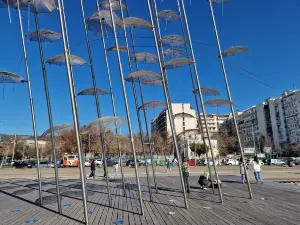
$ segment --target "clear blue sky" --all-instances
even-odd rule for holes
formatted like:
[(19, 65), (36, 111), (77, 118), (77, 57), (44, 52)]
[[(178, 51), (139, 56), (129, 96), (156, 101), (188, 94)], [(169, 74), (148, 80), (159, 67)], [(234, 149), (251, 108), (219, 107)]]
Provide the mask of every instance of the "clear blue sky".
[[(255, 0), (251, 1), (241, 0), (232, 0), (223, 6), (223, 16), (221, 4), (214, 6), (221, 42), (223, 50), (236, 45), (242, 45), (251, 49), (248, 53), (227, 60), (228, 76), (234, 102), (240, 110), (251, 106), (262, 101), (266, 98), (279, 95), (285, 90), (299, 87), (298, 82), (299, 65), (300, 58), (297, 53), (300, 49), (300, 31), (298, 22), (300, 18), (299, 10), (300, 2), (296, 0), (286, 1), (281, 0), (267, 1)], [(195, 44), (196, 57), (202, 86), (217, 88), (221, 93), (221, 97), (227, 98), (220, 65), (217, 59), (217, 49), (207, 0), (192, 0), (190, 5), (190, 1), (185, 1), (189, 19), (193, 41), (205, 43), (207, 45)], [(30, 111), (26, 84), (13, 86), (9, 85), (0, 85), (0, 133), (13, 133), (32, 134)], [(14, 72), (25, 78), (24, 61), (20, 61), (22, 53), (17, 15), (15, 10), (11, 10), (13, 23), (9, 23), (7, 8), (3, 8), (0, 13), (1, 41), (0, 69)], [(65, 67), (47, 66), (47, 70), (51, 99), (54, 123), (72, 123), (72, 116)], [(47, 111), (37, 43), (26, 41), (32, 82), (37, 121), (38, 133), (44, 132), (48, 127)], [(79, 0), (65, 0), (67, 21), (72, 55), (77, 55), (88, 61), (80, 9)], [(194, 105), (189, 74), (185, 68), (169, 72), (170, 89), (173, 102), (190, 102)], [(103, 89), (108, 90), (107, 76), (104, 62), (102, 45), (101, 41), (92, 41), (92, 48), (97, 79), (98, 87)], [(112, 69), (113, 83), (118, 115), (125, 116), (125, 112), (116, 58), (114, 53), (110, 53), (110, 64)], [(87, 124), (96, 118), (94, 97), (78, 97), (80, 124)], [(90, 70), (88, 65), (74, 68), (76, 92), (92, 87)], [(149, 21), (149, 16), (145, 0), (128, 0), (131, 16), (140, 17)], [(40, 28), (49, 29), (60, 32), (58, 13), (40, 15)], [(45, 59), (63, 53), (62, 42), (44, 44)], [(157, 100), (164, 100), (161, 88), (144, 87), (146, 101)], [(179, 21), (172, 24), (161, 24), (163, 35), (172, 34), (181, 34)], [(113, 115), (109, 96), (100, 96), (100, 102), (103, 116)], [(131, 86), (127, 84), (131, 116), (134, 130), (137, 131), (137, 123)], [(171, 9), (176, 10), (176, 0), (157, 0), (159, 9)], [(246, 77), (252, 75), (239, 69), (240, 67), (257, 74), (263, 82), (268, 83), (272, 88), (267, 87)], [(85, 0), (86, 18), (96, 11), (95, 0)], [(154, 42), (150, 39), (138, 39), (137, 46), (152, 46)], [(25, 33), (28, 33), (28, 12), (22, 12)], [(125, 76), (129, 74), (127, 59), (124, 54), (123, 59)], [(136, 36), (151, 36), (151, 31), (136, 31)], [(31, 13), (29, 27), (30, 32), (35, 30), (33, 16)], [(154, 48), (144, 47), (139, 47), (138, 51), (145, 51), (154, 52)], [(141, 68), (157, 71), (157, 66), (141, 66)], [(151, 118), (159, 112), (148, 111), (148, 117)], [(90, 40), (98, 39), (91, 32)], [(114, 45), (112, 40), (108, 40), (108, 46)], [(215, 109), (207, 109), (211, 113), (215, 113)], [(122, 132), (128, 132), (125, 125)], [(230, 112), (227, 108), (220, 112)], [(123, 39), (119, 42), (124, 45)]]

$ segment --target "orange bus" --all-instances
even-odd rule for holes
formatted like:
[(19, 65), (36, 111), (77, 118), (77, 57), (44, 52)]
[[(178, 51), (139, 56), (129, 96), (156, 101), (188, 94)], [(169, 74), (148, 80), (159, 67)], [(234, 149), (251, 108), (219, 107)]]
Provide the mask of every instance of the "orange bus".
[(66, 167), (78, 167), (78, 165), (79, 159), (77, 154), (71, 154), (65, 153), (63, 159), (63, 166)]

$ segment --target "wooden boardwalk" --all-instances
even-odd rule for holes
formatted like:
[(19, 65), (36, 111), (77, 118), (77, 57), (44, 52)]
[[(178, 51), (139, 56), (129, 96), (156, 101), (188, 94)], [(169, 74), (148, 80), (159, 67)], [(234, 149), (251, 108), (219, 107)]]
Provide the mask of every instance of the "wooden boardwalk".
[[(126, 178), (126, 198), (123, 194), (122, 185), (119, 181), (110, 182), (113, 208), (108, 207), (108, 197), (105, 181), (101, 178), (94, 180), (88, 180), (88, 203), (90, 224), (127, 224), (134, 225), (145, 224), (149, 225), (188, 224), (223, 225), (227, 224), (246, 225), (250, 224), (267, 225), (288, 225), (300, 225), (300, 188), (292, 184), (281, 184), (271, 181), (267, 181), (262, 185), (252, 184), (254, 200), (248, 198), (247, 186), (240, 183), (238, 177), (231, 177), (223, 177), (222, 189), (224, 196), (224, 203), (220, 205), (218, 193), (213, 194), (211, 189), (205, 190), (200, 190), (197, 184), (197, 177), (190, 177), (191, 192), (188, 196), (189, 210), (184, 209), (183, 199), (180, 189), (180, 182), (178, 177), (158, 177), (159, 185), (158, 194), (153, 188), (153, 202), (150, 202), (146, 179), (140, 177), (143, 194), (145, 215), (141, 216), (139, 212), (140, 208), (136, 189), (135, 178)], [(23, 224), (36, 220), (35, 224), (51, 225), (55, 224), (66, 225), (83, 224), (84, 219), (81, 198), (81, 188), (79, 180), (61, 180), (60, 184), (62, 196), (63, 215), (58, 215), (55, 191), (55, 183), (53, 179), (43, 179), (44, 208), (40, 207), (35, 204), (38, 200), (38, 186), (36, 180), (20, 179), (0, 180), (0, 224), (6, 225)]]

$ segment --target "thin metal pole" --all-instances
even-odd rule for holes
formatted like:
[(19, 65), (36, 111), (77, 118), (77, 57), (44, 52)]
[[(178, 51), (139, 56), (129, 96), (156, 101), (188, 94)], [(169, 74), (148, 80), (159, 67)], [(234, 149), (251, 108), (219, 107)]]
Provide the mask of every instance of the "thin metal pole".
[(16, 141), (17, 135), (15, 134), (13, 147), (12, 160), (11, 160), (13, 163), (14, 159), (15, 151), (16, 145)]
[(128, 103), (127, 95), (126, 91), (124, 78), (122, 65), (120, 53), (119, 49), (119, 45), (117, 36), (116, 25), (114, 20), (112, 7), (111, 2), (113, 0), (109, 0), (109, 5), (112, 23), (114, 37), (116, 45), (117, 51), (118, 64), (119, 68), (121, 82), (122, 84), (122, 88), (124, 100), (126, 111), (128, 124), (129, 134), (130, 134), (131, 146), (134, 158), (135, 164), (135, 170), (136, 180), (138, 188), (139, 201), (140, 201), (141, 214), (144, 215), (144, 210), (142, 196), (139, 178), (139, 175), (137, 161), (133, 136), (132, 131), (129, 108)]
[(152, 2), (151, 0), (147, 0), (148, 4), (148, 10), (150, 15), (151, 23), (153, 27), (153, 29), (152, 29), (155, 42), (156, 51), (158, 56), (159, 66), (160, 72), (162, 76), (162, 81), (164, 94), (166, 102), (168, 115), (170, 120), (170, 124), (172, 133), (172, 136), (178, 159), (178, 165), (181, 183), (182, 187), (185, 206), (185, 208), (188, 208), (185, 185), (183, 179), (182, 168), (181, 161), (179, 158), (179, 153), (176, 135), (174, 120), (174, 116), (171, 103), (170, 102), (168, 91), (168, 86), (167, 86), (165, 70), (163, 68), (163, 57), (160, 52), (159, 47), (157, 31), (156, 31), (154, 19), (151, 4), (152, 6)]
[[(99, 5), (98, 0), (96, 0), (96, 4), (98, 12), (100, 27), (101, 34), (103, 47), (105, 59), (106, 66), (108, 78), (109, 85), (110, 89), (111, 102), (112, 104), (113, 114), (116, 118), (117, 115), (116, 110), (114, 97), (110, 71), (108, 58), (107, 54), (106, 43), (104, 37), (104, 33), (101, 19), (100, 9)], [(118, 143), (118, 148), (119, 154), (121, 161), (120, 165), (121, 169), (122, 182), (123, 188), (123, 192), (124, 198), (126, 195), (126, 189), (124, 175), (122, 161), (122, 156), (119, 138), (117, 139)], [(118, 130), (117, 128), (115, 129), (116, 135), (118, 135)]]
[(20, 8), (20, 4), (19, 0), (17, 0), (18, 15), (20, 31), (22, 44), (25, 67), (27, 77), (28, 91), (30, 100), (31, 114), (32, 122), (34, 137), (36, 154), (37, 162), (37, 171), (39, 187), (39, 193), (40, 201), (39, 203), (41, 207), (43, 205), (42, 192), (41, 174), (40, 165), (40, 158), (38, 144), (37, 132), (36, 123), (35, 112), (31, 84), (31, 80), (30, 75), (28, 62), (27, 53), (24, 36), (23, 26), (22, 21), (22, 17)]
[(55, 178), (56, 184), (56, 191), (58, 207), (58, 212), (62, 215), (61, 198), (60, 196), (59, 179), (56, 149), (55, 142), (55, 138), (53, 126), (52, 112), (51, 107), (50, 97), (48, 85), (47, 77), (44, 58), (42, 44), (40, 33), (38, 18), (38, 15), (36, 10), (35, 1), (34, 4), (34, 15), (35, 21), (39, 47), (41, 64), (42, 68), (42, 72), (46, 97), (47, 107), (48, 113), (48, 117), (50, 128), (50, 132), (52, 148), (53, 155), (54, 161)]
[[(149, 144), (149, 150), (150, 154), (152, 170), (154, 183), (154, 184), (156, 192), (157, 194), (158, 192), (156, 177), (155, 167), (153, 159), (153, 149), (151, 146), (151, 144)], [(143, 110), (145, 126), (146, 127), (146, 131), (148, 142), (149, 143), (151, 142), (151, 139), (148, 124), (147, 114), (145, 110)], [(138, 82), (142, 104), (143, 105), (145, 104), (142, 85), (139, 78), (138, 77)], [(132, 46), (134, 53), (136, 52), (135, 47), (135, 43), (132, 30), (130, 27), (130, 34), (132, 45)], [(129, 17), (129, 10), (127, 0), (125, 0), (126, 7), (127, 17)], [(139, 70), (138, 64), (135, 59), (135, 65), (137, 70)], [(124, 17), (123, 12), (121, 7), (121, 13), (123, 19)], [(120, 4), (122, 3), (121, 0), (119, 0)], [(128, 49), (128, 45), (127, 43), (127, 47)]]
[[(194, 69), (196, 76), (197, 86), (200, 98), (201, 105), (204, 119), (205, 127), (207, 131), (208, 139), (209, 146), (212, 158), (214, 168), (215, 176), (217, 181), (219, 194), (221, 203), (223, 203), (223, 197), (221, 188), (219, 180), (219, 177), (217, 172), (216, 163), (213, 150), (212, 147), (210, 133), (209, 135), (207, 120), (205, 108), (203, 98), (200, 82), (198, 73), (197, 66), (195, 59), (192, 42), (190, 33), (189, 26), (186, 13), (184, 2), (185, 1), (181, 0), (181, 5), (183, 14), (188, 37), (189, 45), (193, 62)], [(179, 3), (179, 7), (180, 9), (180, 5)]]
[[(97, 91), (97, 87), (95, 73), (92, 55), (88, 33), (85, 17), (84, 7), (83, 2), (84, 1), (80, 0), (81, 10), (82, 19), (83, 21), (85, 34), (87, 47), (88, 51), (90, 68), (92, 77), (94, 92), (96, 106), (98, 119), (99, 118), (101, 118), (101, 111), (98, 96)], [(100, 132), (100, 136), (102, 147), (103, 152), (104, 156), (104, 164), (106, 171), (106, 176), (107, 188), (109, 199), (109, 206), (112, 206), (111, 198), (111, 194), (109, 184), (108, 172), (107, 168), (106, 155), (105, 136), (103, 129), (101, 129)]]
[(74, 89), (73, 84), (73, 79), (71, 71), (71, 67), (69, 59), (69, 56), (66, 39), (66, 33), (65, 33), (63, 17), (62, 4), (63, 0), (58, 0), (58, 7), (60, 23), (62, 35), (64, 51), (66, 64), (66, 67), (68, 78), (69, 87), (72, 110), (74, 124), (78, 153), (80, 163), (79, 168), (80, 166), (80, 175), (82, 187), (82, 195), (83, 199), (84, 213), (85, 221), (87, 225), (89, 224), (88, 219), (87, 195), (86, 190), (84, 168), (83, 158), (82, 147), (80, 139), (79, 127), (77, 111), (76, 106), (76, 101)]
[[(134, 95), (134, 98), (136, 110), (138, 121), (140, 138), (141, 140), (143, 153), (145, 162), (146, 174), (148, 186), (149, 191), (150, 201), (153, 201), (150, 176), (149, 175), (149, 169), (147, 163), (146, 153), (145, 148), (143, 137), (143, 131), (142, 124), (138, 108), (139, 106), (138, 100), (137, 93), (134, 81), (133, 79), (132, 83), (132, 87)], [(131, 74), (133, 71), (131, 61), (127, 33), (126, 28), (123, 24), (123, 29), (124, 33), (126, 46), (127, 48), (127, 54), (129, 67)], [(121, 19), (124, 20), (124, 14), (122, 8), (122, 6), (120, 10), (121, 12)], [(120, 0), (120, 5), (122, 4)]]
[[(223, 72), (224, 78), (225, 83), (228, 97), (229, 101), (232, 102), (231, 94), (228, 82), (225, 66), (223, 58), (222, 53), (217, 27), (215, 19), (214, 12), (211, 0), (209, 0), (210, 12), (211, 12), (212, 20), (214, 27), (215, 34), (217, 45), (218, 43), (218, 48), (220, 59), (221, 64)], [(244, 157), (244, 153), (243, 148), (241, 142), (239, 133), (236, 120), (234, 109), (232, 104), (230, 104), (230, 107), (233, 118), (235, 129), (236, 129), (237, 137), (242, 158), (243, 162), (243, 166), (245, 171), (245, 175), (247, 182), (248, 189), (249, 193), (250, 199), (253, 199), (253, 197), (249, 179), (248, 178), (248, 174), (245, 163)]]
[(254, 127), (253, 123), (252, 125), (252, 134), (253, 140), (254, 150), (254, 154), (257, 155), (256, 151), (255, 140)]

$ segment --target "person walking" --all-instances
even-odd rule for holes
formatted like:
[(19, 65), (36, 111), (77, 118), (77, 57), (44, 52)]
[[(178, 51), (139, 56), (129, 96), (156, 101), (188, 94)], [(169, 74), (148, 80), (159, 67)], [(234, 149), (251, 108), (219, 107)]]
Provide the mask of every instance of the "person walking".
[(172, 171), (171, 170), (171, 164), (169, 158), (167, 161), (167, 171), (166, 172)]
[(91, 174), (89, 175), (89, 179), (95, 179), (95, 173), (96, 167), (95, 160), (93, 160), (90, 167), (91, 167)]
[(120, 177), (119, 174), (119, 164), (117, 161), (114, 166), (114, 173), (113, 177), (115, 178), (119, 178)]
[(172, 162), (172, 167), (176, 166), (175, 165), (175, 159), (173, 159)]
[(242, 183), (243, 185), (245, 182), (245, 171), (243, 163), (243, 160), (241, 156), (239, 163), (240, 171), (240, 172)]
[(184, 162), (182, 164), (182, 168), (183, 178), (187, 193), (190, 193), (189, 178), (189, 172), (190, 170), (187, 157), (184, 157)]
[(261, 162), (256, 155), (255, 157), (254, 155), (254, 159), (252, 163), (252, 170), (253, 168), (255, 178), (257, 182), (258, 185), (259, 181), (262, 185), (263, 183), (263, 181), (261, 177), (261, 167), (262, 163)]

